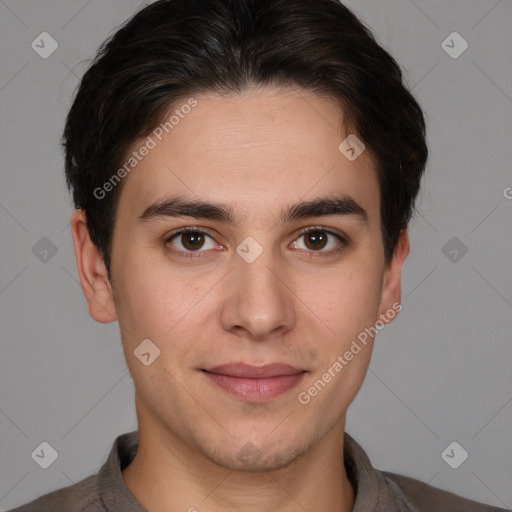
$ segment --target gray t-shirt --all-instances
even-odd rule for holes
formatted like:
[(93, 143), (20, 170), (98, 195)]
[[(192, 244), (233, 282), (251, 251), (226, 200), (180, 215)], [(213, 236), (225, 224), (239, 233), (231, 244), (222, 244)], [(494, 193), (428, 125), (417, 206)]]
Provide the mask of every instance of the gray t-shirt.
[[(344, 462), (348, 477), (354, 486), (356, 497), (353, 512), (505, 512), (505, 509), (488, 506), (466, 499), (449, 492), (436, 488), (414, 479), (393, 473), (381, 471), (373, 467), (367, 455), (361, 447), (349, 434), (344, 433)], [(145, 512), (144, 508), (137, 502), (125, 484), (121, 472), (135, 457), (138, 446), (138, 431), (117, 436), (107, 460), (96, 475), (92, 475), (75, 484), (44, 495), (29, 503), (11, 510), (10, 512)]]

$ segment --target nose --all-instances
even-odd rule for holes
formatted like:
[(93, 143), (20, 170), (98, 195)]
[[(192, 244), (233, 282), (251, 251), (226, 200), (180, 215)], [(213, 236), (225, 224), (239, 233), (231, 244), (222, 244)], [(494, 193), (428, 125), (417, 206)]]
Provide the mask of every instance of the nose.
[(296, 303), (298, 299), (293, 290), (293, 280), (291, 272), (286, 267), (284, 262), (276, 262), (271, 250), (264, 250), (254, 261), (248, 262), (237, 254), (234, 258), (234, 267), (227, 277), (226, 295), (221, 309), (221, 322), (224, 329), (239, 336), (259, 341), (282, 335), (294, 327), (296, 320)]

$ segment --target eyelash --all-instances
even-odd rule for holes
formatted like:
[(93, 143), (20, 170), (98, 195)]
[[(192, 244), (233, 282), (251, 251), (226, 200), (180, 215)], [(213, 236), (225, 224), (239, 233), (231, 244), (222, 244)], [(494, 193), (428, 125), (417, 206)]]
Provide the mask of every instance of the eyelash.
[[(305, 228), (299, 232), (297, 239), (306, 234), (313, 232), (322, 232), (333, 236), (339, 240), (341, 247), (324, 252), (316, 251), (308, 251), (306, 252), (318, 253), (311, 256), (312, 257), (320, 257), (329, 256), (339, 252), (349, 245), (349, 241), (347, 237), (342, 236), (328, 229), (321, 226), (315, 226), (311, 227)], [(177, 249), (176, 249), (169, 245), (172, 240), (182, 234), (194, 233), (203, 234), (211, 238), (214, 238), (207, 232), (197, 228), (190, 227), (181, 229), (171, 235), (165, 239), (165, 245), (169, 247), (169, 250), (180, 257), (188, 259), (198, 258), (201, 257), (199, 254), (207, 251), (191, 251), (187, 252)], [(196, 256), (194, 252), (200, 253)]]

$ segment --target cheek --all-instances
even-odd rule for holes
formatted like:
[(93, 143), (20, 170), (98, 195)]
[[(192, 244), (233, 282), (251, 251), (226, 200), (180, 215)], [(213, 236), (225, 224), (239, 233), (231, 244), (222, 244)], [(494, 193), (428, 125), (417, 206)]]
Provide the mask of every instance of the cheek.
[[(326, 315), (322, 318), (332, 331), (322, 338), (320, 359), (321, 363), (308, 383), (309, 387), (304, 390), (314, 404), (315, 415), (334, 418), (347, 409), (362, 385), (370, 362), (373, 345), (372, 328), (378, 318), (379, 288), (378, 274), (367, 268), (365, 273), (355, 272), (345, 274), (333, 284), (326, 285), (322, 298), (325, 306), (323, 310)], [(321, 304), (317, 303), (317, 307), (320, 311)], [(321, 398), (313, 399), (317, 395)]]
[[(206, 301), (198, 301), (212, 286), (209, 279), (202, 285), (195, 283), (177, 271), (156, 273), (154, 265), (144, 265), (141, 258), (139, 265), (127, 264), (118, 294), (122, 299), (115, 303), (126, 355), (133, 359), (133, 351), (144, 339), (150, 339), (160, 350), (159, 363), (167, 367), (174, 367), (180, 364), (194, 345), (188, 341), (192, 338), (197, 337), (202, 331), (205, 316), (209, 313), (205, 309)], [(134, 366), (138, 369), (138, 360)]]
[(321, 293), (317, 294), (318, 311), (324, 311), (326, 315), (326, 321), (336, 333), (344, 335), (357, 335), (356, 331), (373, 324), (378, 314), (380, 299), (380, 281), (382, 277), (375, 267), (358, 265), (351, 268), (347, 268), (337, 273), (332, 274), (323, 284)]
[(161, 338), (179, 318), (179, 300), (181, 293), (172, 283), (172, 278), (164, 279), (160, 276), (156, 277), (152, 271), (154, 266), (145, 263), (143, 257), (139, 258), (126, 258), (121, 267), (118, 267), (116, 289), (116, 307), (119, 323), (124, 329), (123, 338), (128, 337), (131, 343), (140, 338), (139, 343), (143, 338), (157, 339)]

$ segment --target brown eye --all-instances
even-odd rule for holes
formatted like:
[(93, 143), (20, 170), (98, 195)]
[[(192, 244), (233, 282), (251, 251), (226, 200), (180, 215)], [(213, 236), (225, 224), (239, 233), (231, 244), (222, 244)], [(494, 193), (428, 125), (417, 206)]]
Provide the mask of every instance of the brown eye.
[(315, 250), (319, 249), (323, 249), (327, 243), (328, 239), (328, 236), (326, 236), (325, 232), (319, 231), (310, 231), (304, 235), (305, 245), (310, 249)]
[(180, 234), (180, 240), (183, 246), (188, 250), (195, 250), (199, 249), (203, 246), (204, 242), (204, 234), (195, 232), (184, 233)]
[[(329, 230), (321, 227), (314, 227), (304, 229), (296, 240), (305, 239), (302, 244), (297, 241), (293, 242), (294, 248), (303, 249), (311, 253), (319, 253), (313, 256), (327, 256), (340, 251), (345, 247), (348, 246), (348, 239)], [(327, 250), (322, 250), (326, 248), (327, 246)]]
[[(170, 250), (186, 257), (190, 257), (192, 253), (196, 252), (199, 253), (204, 252), (208, 249), (213, 249), (216, 245), (211, 236), (203, 231), (196, 229), (183, 229), (173, 234), (165, 240), (165, 244), (169, 246)], [(208, 240), (210, 240), (210, 246), (208, 246)]]

